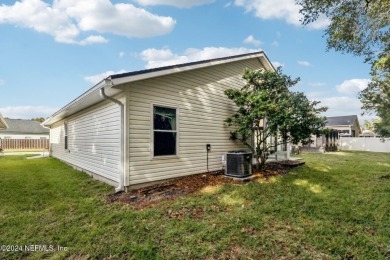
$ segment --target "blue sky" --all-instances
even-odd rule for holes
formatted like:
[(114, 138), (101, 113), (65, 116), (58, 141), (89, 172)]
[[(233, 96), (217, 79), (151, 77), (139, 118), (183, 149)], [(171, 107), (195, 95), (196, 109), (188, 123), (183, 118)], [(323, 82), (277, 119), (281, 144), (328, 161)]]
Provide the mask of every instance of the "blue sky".
[(263, 50), (275, 66), (282, 66), (284, 73), (301, 78), (301, 82), (291, 90), (305, 92), (309, 98), (322, 101), (329, 109), (326, 115), (331, 116), (358, 114), (361, 121), (371, 117), (360, 117), (360, 103), (357, 97), (358, 91), (364, 89), (369, 81), (369, 64), (364, 64), (363, 58), (326, 50), (326, 39), (323, 35), (328, 21), (322, 18), (316, 23), (307, 27), (300, 26), (298, 7), (294, 4), (294, 0), (235, 0), (231, 1), (213, 0), (136, 0), (119, 1), (99, 0), (58, 0), (54, 1), (32, 0), (15, 1), (3, 0), (0, 7), (0, 112), (4, 117), (17, 118), (47, 117), (81, 94), (103, 78), (111, 74), (172, 64), (213, 58)]

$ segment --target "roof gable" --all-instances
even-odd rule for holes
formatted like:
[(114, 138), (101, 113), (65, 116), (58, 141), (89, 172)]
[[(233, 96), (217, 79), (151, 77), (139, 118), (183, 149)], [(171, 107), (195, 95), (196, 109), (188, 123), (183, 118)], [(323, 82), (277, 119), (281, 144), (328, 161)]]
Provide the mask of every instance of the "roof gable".
[(224, 64), (250, 59), (258, 59), (262, 65), (267, 70), (275, 71), (275, 69), (263, 51), (250, 53), (220, 58), (200, 61), (157, 68), (137, 71), (126, 73), (112, 75), (103, 80), (87, 91), (69, 103), (43, 122), (41, 125), (48, 126), (82, 110), (98, 103), (105, 99), (99, 94), (102, 88), (107, 96), (114, 96), (120, 94), (122, 91), (121, 87), (127, 83), (178, 73)]

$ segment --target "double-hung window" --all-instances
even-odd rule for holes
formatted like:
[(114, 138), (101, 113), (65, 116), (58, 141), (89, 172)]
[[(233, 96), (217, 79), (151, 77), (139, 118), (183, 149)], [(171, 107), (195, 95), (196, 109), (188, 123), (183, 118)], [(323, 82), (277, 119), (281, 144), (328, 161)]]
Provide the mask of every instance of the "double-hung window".
[(153, 153), (153, 157), (164, 156), (173, 156), (177, 155), (177, 108), (172, 108), (160, 106), (153, 106)]

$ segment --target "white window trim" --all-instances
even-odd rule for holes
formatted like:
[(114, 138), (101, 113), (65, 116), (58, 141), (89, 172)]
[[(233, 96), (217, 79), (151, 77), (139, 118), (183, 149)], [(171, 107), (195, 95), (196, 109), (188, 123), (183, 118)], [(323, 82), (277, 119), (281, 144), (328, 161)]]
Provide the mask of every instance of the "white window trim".
[[(179, 143), (180, 137), (179, 130), (180, 120), (179, 116), (180, 112), (179, 111), (179, 107), (165, 104), (157, 103), (151, 103), (150, 108), (150, 141), (151, 139), (150, 146), (150, 156), (151, 160), (170, 159), (176, 159), (180, 158), (180, 151), (179, 147), (180, 147)], [(176, 113), (176, 155), (156, 156), (154, 156), (154, 106), (163, 107), (168, 108), (175, 109)]]

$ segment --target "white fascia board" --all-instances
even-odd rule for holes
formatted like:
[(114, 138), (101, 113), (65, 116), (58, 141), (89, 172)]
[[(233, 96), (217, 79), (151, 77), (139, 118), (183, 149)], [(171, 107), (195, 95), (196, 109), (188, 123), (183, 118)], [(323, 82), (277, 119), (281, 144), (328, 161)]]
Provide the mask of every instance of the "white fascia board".
[(107, 95), (112, 96), (119, 94), (121, 90), (114, 89), (106, 84), (105, 80), (102, 81), (74, 100), (62, 108), (50, 117), (44, 121), (41, 125), (45, 127), (48, 127), (54, 123), (59, 121), (86, 108), (87, 108), (104, 100), (100, 95), (100, 89), (105, 87)]

